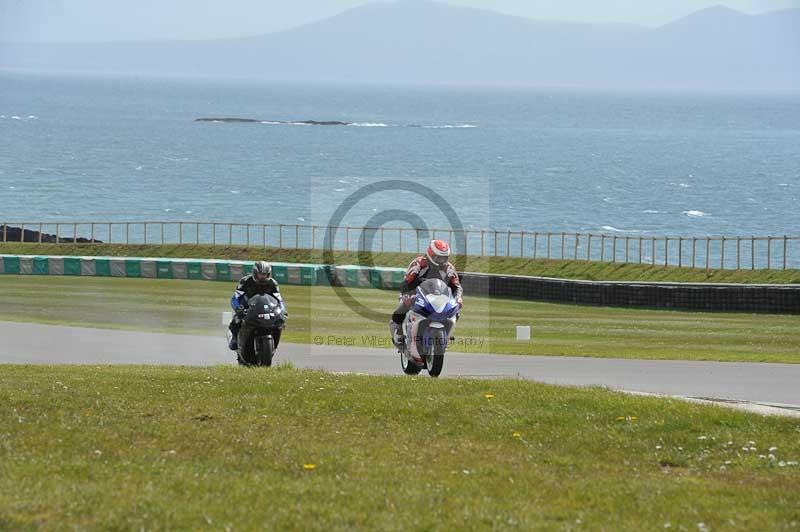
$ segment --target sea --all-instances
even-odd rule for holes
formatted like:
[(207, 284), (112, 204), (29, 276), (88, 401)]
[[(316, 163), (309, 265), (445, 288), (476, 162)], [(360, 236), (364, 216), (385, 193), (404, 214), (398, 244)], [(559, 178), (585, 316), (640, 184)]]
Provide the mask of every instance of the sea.
[[(250, 80), (166, 79), (127, 76), (1, 72), (0, 77), (0, 223), (170, 221), (269, 224), (329, 224), (442, 227), (645, 235), (800, 235), (800, 94), (593, 91), (574, 89), (482, 88), (280, 83)], [(197, 118), (243, 118), (251, 122), (201, 121)], [(308, 121), (342, 123), (320, 125)]]

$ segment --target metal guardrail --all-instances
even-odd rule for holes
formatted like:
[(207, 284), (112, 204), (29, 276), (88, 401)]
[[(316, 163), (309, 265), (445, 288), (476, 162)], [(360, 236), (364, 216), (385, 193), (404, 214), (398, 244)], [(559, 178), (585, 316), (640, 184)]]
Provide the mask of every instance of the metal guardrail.
[(800, 269), (800, 236), (634, 236), (599, 233), (440, 229), (303, 225), (299, 224), (245, 224), (214, 222), (31, 222), (0, 224), (0, 238), (2, 242), (21, 242), (90, 243), (95, 240), (113, 244), (144, 245), (189, 244), (219, 246), (273, 247), (295, 249), (324, 249), (326, 245), (335, 250), (413, 253), (423, 252), (431, 238), (442, 238), (465, 246), (455, 250), (470, 256), (489, 257), (518, 257), (535, 259), (576, 260), (714, 269)]

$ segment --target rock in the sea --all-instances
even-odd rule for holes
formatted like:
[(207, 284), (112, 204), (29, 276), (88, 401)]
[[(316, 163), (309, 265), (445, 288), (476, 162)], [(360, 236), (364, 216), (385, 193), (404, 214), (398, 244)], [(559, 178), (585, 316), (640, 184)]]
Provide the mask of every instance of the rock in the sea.
[(313, 125), (326, 126), (346, 126), (351, 124), (347, 122), (337, 121), (327, 121), (305, 120), (300, 121), (295, 121), (290, 123), (299, 124)]
[(232, 123), (258, 123), (281, 124), (309, 125), (320, 126), (347, 126), (351, 124), (350, 122), (338, 121), (328, 121), (308, 120), (290, 121), (268, 120), (260, 120), (247, 118), (225, 117), (206, 117), (202, 118), (198, 118), (194, 121), (199, 122)]
[[(0, 242), (40, 242), (40, 232), (27, 229), (24, 230), (24, 235), (21, 228), (12, 226), (0, 225)], [(92, 240), (80, 237), (76, 239), (72, 237), (64, 237), (58, 238), (54, 235), (42, 232), (41, 235), (41, 243), (74, 243), (102, 243), (102, 240)]]
[(259, 120), (246, 118), (224, 117), (216, 118), (213, 117), (209, 118), (199, 118), (194, 121), (199, 122), (214, 122), (237, 123), (251, 123), (260, 122)]

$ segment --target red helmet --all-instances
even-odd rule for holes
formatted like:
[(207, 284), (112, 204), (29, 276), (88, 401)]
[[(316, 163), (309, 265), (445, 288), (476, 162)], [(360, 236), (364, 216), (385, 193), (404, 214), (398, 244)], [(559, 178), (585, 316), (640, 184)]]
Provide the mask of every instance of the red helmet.
[(428, 260), (439, 267), (443, 266), (448, 262), (450, 254), (450, 247), (447, 242), (440, 240), (432, 240), (426, 252)]

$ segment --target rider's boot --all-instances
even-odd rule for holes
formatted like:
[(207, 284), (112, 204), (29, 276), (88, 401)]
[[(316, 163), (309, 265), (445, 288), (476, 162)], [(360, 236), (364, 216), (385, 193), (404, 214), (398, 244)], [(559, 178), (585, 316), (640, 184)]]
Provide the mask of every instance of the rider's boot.
[(402, 349), (404, 345), (405, 341), (401, 328), (398, 324), (393, 321), (390, 321), (390, 328), (392, 339), (394, 346), (398, 349)]

